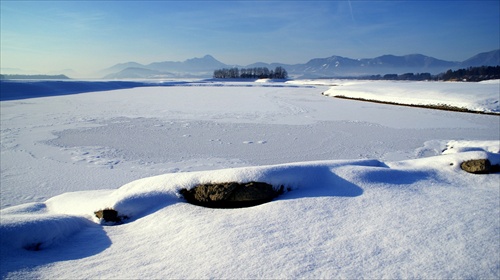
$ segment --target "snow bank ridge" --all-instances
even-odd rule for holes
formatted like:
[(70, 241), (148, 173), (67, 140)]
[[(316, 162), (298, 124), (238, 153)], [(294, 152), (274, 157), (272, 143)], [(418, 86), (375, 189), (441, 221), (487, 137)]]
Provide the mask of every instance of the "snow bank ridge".
[(22, 248), (37, 251), (48, 247), (87, 227), (96, 225), (84, 217), (78, 216), (50, 213), (46, 208), (45, 203), (31, 203), (29, 204), (21, 205), (2, 210), (2, 222), (0, 228), (0, 243), (3, 248)]
[(148, 215), (170, 205), (184, 201), (179, 193), (182, 188), (190, 189), (198, 184), (224, 182), (236, 182), (243, 183), (253, 181), (267, 182), (277, 188), (283, 185), (287, 191), (281, 198), (286, 199), (298, 199), (308, 197), (335, 196), (342, 197), (355, 197), (363, 194), (363, 189), (359, 186), (367, 182), (378, 185), (405, 185), (434, 178), (445, 182), (452, 182), (455, 176), (479, 176), (465, 173), (459, 167), (461, 161), (478, 158), (486, 158), (493, 164), (500, 164), (500, 154), (489, 151), (498, 152), (498, 144), (494, 141), (486, 141), (481, 147), (472, 148), (473, 143), (450, 142), (444, 155), (428, 158), (386, 163), (376, 160), (344, 160), (305, 162), (287, 164), (180, 173), (167, 174), (138, 180), (127, 184), (116, 190), (89, 191), (66, 193), (52, 198), (43, 203), (31, 203), (8, 208), (1, 210), (0, 240), (2, 248), (36, 250), (44, 249), (57, 243), (87, 227), (99, 227), (99, 221), (93, 214), (96, 210), (109, 208), (114, 209), (122, 215), (130, 217), (129, 223)]

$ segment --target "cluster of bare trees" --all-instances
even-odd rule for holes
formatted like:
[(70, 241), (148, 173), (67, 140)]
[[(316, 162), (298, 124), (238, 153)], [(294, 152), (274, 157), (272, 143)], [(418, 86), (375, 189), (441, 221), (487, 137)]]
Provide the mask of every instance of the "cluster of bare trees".
[(500, 66), (482, 66), (480, 67), (470, 67), (466, 69), (459, 69), (454, 71), (450, 69), (446, 73), (440, 74), (439, 79), (447, 81), (478, 81), (496, 79), (500, 79)]
[(275, 70), (270, 70), (266, 67), (242, 68), (243, 69), (233, 68), (225, 68), (214, 71), (213, 78), (247, 78), (262, 79), (266, 78), (275, 79), (284, 79), (288, 78), (288, 73), (283, 67), (279, 66), (274, 69)]

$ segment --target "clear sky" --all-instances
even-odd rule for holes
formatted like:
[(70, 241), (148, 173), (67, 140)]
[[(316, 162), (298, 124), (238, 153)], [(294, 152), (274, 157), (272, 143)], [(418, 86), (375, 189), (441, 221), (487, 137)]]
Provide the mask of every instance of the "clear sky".
[(133, 61), (145, 64), (158, 61), (181, 61), (210, 54), (223, 63), (243, 65), (258, 62), (304, 63), (313, 58), (336, 55), (354, 58), (369, 58), (387, 54), (401, 55), (419, 53), (445, 60), (462, 61), (478, 53), (500, 48), (500, 0), (450, 1), (380, 1), (160, 1), (39, 1), (1, 0), (1, 68), (17, 68), (45, 73), (69, 68), (81, 73), (89, 73), (123, 62)]

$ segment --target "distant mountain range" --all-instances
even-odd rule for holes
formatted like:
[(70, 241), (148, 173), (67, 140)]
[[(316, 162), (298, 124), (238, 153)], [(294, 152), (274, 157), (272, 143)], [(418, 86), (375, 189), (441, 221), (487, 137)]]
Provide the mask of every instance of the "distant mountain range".
[(78, 73), (71, 69), (62, 69), (62, 70), (47, 72), (49, 73), (40, 74), (40, 72), (33, 70), (28, 70), (16, 68), (6, 68), (2, 67), (1, 69), (0, 67), (0, 73), (3, 75), (22, 75), (29, 76), (33, 75), (44, 76), (53, 76), (64, 75), (70, 77), (74, 77), (79, 75)]
[(65, 75), (62, 74), (58, 75), (35, 75), (15, 74), (0, 74), (0, 80), (64, 80), (71, 79)]
[(211, 77), (214, 70), (222, 68), (233, 67), (217, 60), (209, 54), (201, 58), (195, 58), (189, 59), (183, 62), (166, 61), (162, 62), (155, 62), (147, 65), (143, 65), (135, 62), (121, 63), (100, 71), (99, 74), (106, 79), (144, 78), (163, 78), (186, 77)]
[[(214, 70), (234, 67), (243, 68), (266, 67), (271, 70), (279, 66), (285, 68), (291, 78), (351, 77), (370, 75), (376, 75), (414, 73), (424, 73), (439, 74), (450, 69), (454, 70), (462, 68), (481, 66), (495, 66), (500, 65), (500, 49), (488, 52), (480, 53), (461, 62), (442, 60), (420, 54), (413, 54), (401, 56), (385, 55), (373, 58), (355, 59), (339, 56), (333, 56), (325, 58), (314, 58), (303, 64), (265, 63), (259, 62), (244, 66), (238, 65), (229, 65), (219, 61), (209, 54), (201, 58), (192, 58), (182, 62), (168, 61), (150, 63), (146, 65), (134, 62), (121, 63), (99, 71), (95, 76), (107, 79), (119, 79), (184, 78), (211, 78)], [(33, 75), (32, 71), (25, 71), (20, 69), (2, 68), (1, 74), (16, 74)], [(48, 74), (64, 74), (70, 77), (78, 76), (72, 69), (66, 69), (56, 73)]]
[(495, 66), (500, 65), (500, 49), (492, 51), (481, 53), (461, 62), (442, 60), (420, 54), (413, 54), (401, 56), (385, 55), (373, 58), (355, 59), (338, 56), (333, 56), (325, 58), (315, 58), (303, 64), (265, 63), (260, 62), (244, 66), (224, 64), (208, 54), (201, 58), (195, 58), (180, 62), (166, 61), (153, 63), (145, 65), (134, 62), (122, 63), (100, 71), (99, 75), (106, 79), (156, 78), (197, 77), (211, 77), (214, 70), (233, 67), (244, 68), (265, 67), (272, 69), (278, 66), (284, 67), (291, 77), (301, 78), (339, 77), (383, 74), (424, 73), (438, 74), (450, 69), (455, 69), (479, 66)]

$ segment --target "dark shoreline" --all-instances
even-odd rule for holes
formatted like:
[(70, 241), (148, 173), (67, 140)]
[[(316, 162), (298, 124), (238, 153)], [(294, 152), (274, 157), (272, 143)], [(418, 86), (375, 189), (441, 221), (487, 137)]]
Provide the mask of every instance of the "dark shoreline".
[(489, 115), (500, 116), (500, 113), (490, 112), (478, 111), (470, 110), (466, 108), (447, 105), (445, 104), (431, 105), (409, 104), (400, 103), (394, 102), (384, 101), (369, 99), (349, 97), (344, 96), (340, 95), (331, 96), (331, 97), (343, 99), (360, 101), (367, 102), (383, 104), (392, 105), (421, 108), (439, 110), (458, 112), (467, 113), (480, 114)]

